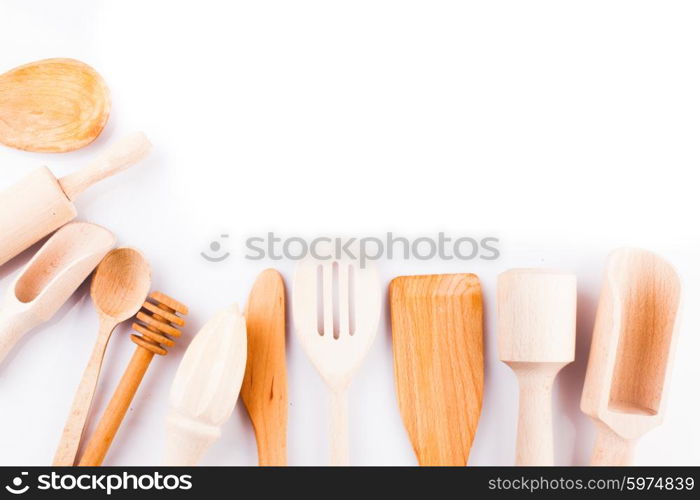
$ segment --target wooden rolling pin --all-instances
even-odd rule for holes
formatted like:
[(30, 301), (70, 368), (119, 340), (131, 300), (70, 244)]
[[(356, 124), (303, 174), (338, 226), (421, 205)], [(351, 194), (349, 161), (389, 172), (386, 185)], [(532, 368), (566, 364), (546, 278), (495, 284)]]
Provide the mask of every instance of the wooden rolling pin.
[(100, 466), (103, 461), (151, 361), (155, 354), (164, 355), (168, 353), (161, 344), (170, 347), (174, 345), (173, 337), (177, 338), (182, 333), (176, 328), (184, 326), (185, 320), (177, 314), (185, 315), (189, 312), (186, 306), (159, 292), (154, 292), (150, 297), (152, 301), (146, 301), (132, 326), (141, 336), (132, 334), (131, 338), (137, 347), (127, 368), (94, 433), (88, 442), (84, 453), (79, 463), (80, 466)]
[(152, 146), (144, 134), (136, 133), (115, 144), (82, 170), (58, 179), (46, 167), (36, 170), (13, 186), (0, 192), (0, 262), (0, 266), (49, 234), (72, 220), (78, 214), (73, 203), (77, 196), (94, 184), (131, 166), (146, 156)]

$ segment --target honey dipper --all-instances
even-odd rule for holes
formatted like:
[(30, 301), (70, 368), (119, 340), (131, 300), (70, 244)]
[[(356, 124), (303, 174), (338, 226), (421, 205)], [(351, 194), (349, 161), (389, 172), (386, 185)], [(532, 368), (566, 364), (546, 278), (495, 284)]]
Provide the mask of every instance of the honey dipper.
[(89, 440), (79, 464), (81, 466), (100, 466), (103, 461), (151, 361), (155, 354), (166, 355), (167, 351), (164, 346), (171, 347), (175, 342), (173, 338), (179, 337), (181, 333), (177, 328), (184, 326), (185, 320), (178, 314), (185, 315), (189, 312), (186, 306), (159, 292), (154, 292), (144, 304), (132, 326), (140, 335), (131, 334), (131, 340), (138, 345), (128, 366), (94, 433)]

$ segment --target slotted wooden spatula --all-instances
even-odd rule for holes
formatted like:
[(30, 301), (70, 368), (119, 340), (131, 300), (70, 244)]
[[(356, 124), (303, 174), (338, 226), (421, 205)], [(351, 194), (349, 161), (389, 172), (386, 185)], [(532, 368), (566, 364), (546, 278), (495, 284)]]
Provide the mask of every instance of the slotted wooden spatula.
[(395, 377), (401, 414), (420, 465), (431, 466), (465, 466), (467, 462), (481, 411), (483, 387), (483, 316), (480, 284), (477, 276), (470, 274), (397, 277), (390, 285), (390, 298)]

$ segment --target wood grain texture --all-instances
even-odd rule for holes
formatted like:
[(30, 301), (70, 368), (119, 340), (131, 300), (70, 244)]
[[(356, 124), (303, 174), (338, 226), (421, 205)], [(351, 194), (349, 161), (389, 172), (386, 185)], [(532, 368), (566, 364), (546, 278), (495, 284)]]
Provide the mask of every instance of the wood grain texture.
[(499, 275), (497, 290), (497, 321), (499, 356), (517, 375), (519, 386), (519, 408), (515, 465), (541, 466), (554, 465), (553, 423), (552, 414), (552, 390), (555, 378), (561, 369), (574, 360), (575, 350), (577, 293), (575, 274), (539, 269), (513, 269)]
[(631, 463), (634, 443), (644, 434), (661, 423), (665, 412), (673, 355), (678, 335), (678, 320), (681, 298), (681, 282), (672, 265), (656, 254), (640, 249), (623, 248), (612, 253), (609, 257), (599, 302), (581, 403), (581, 410), (595, 420), (600, 433), (592, 459), (593, 465), (622, 465)]
[(101, 466), (154, 355), (166, 355), (167, 351), (164, 346), (173, 346), (176, 338), (182, 334), (178, 328), (184, 326), (185, 320), (177, 314), (186, 315), (189, 309), (183, 304), (159, 292), (154, 292), (148, 301), (143, 304), (142, 311), (138, 313), (132, 327), (142, 335), (131, 335), (131, 339), (137, 347), (111, 399), (94, 432), (88, 441), (78, 466)]
[(478, 278), (471, 274), (398, 277), (391, 282), (390, 289), (391, 316), (395, 377), (401, 414), (420, 465), (431, 466), (466, 466), (478, 423), (482, 405), (484, 366), (482, 296)]
[(90, 274), (115, 243), (115, 236), (104, 228), (90, 223), (78, 222), (66, 225), (54, 233), (21, 271), (16, 279), (7, 289), (0, 311), (0, 363), (23, 335), (31, 329), (51, 319), (54, 315)]
[(110, 98), (108, 89), (102, 77), (92, 68), (86, 64), (72, 59), (47, 59), (20, 66), (0, 75), (0, 143), (22, 150), (37, 152), (66, 152), (82, 148), (95, 140), (103, 129), (108, 119), (110, 110)]
[(221, 435), (221, 429), (231, 415), (237, 403), (245, 371), (247, 355), (246, 321), (237, 304), (233, 304), (215, 315), (205, 324), (190, 343), (178, 367), (169, 395), (169, 409), (166, 419), (166, 440), (164, 466), (190, 466), (198, 464), (208, 449)]
[(100, 325), (96, 341), (77, 390), (53, 460), (53, 466), (70, 466), (74, 464), (99, 378), (105, 352), (112, 333), (118, 324), (135, 315), (145, 301), (151, 286), (151, 277), (150, 268), (144, 256), (138, 251), (132, 248), (118, 248), (107, 254), (95, 271), (91, 286), (91, 297), (98, 314)]
[(136, 133), (128, 136), (106, 149), (84, 168), (57, 180), (48, 168), (41, 168), (31, 173), (14, 185), (0, 192), (0, 250), (0, 266), (44, 237), (71, 221), (77, 213), (72, 201), (81, 193), (96, 182), (122, 171), (142, 159), (150, 151), (150, 143), (143, 133)]
[(260, 466), (287, 466), (287, 418), (288, 410), (287, 377), (285, 345), (286, 324), (285, 289), (282, 276), (275, 269), (267, 269), (259, 275), (249, 295), (246, 313), (246, 318), (248, 341), (248, 359), (241, 392), (241, 396), (250, 416), (255, 431)]

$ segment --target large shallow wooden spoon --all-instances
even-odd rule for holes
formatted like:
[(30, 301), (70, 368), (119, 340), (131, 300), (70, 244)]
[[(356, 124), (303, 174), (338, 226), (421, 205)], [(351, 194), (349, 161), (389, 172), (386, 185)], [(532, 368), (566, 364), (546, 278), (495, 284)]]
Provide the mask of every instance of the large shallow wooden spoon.
[(470, 274), (405, 276), (394, 279), (390, 286), (391, 319), (396, 383), (401, 414), (420, 465), (431, 466), (465, 466), (467, 462), (481, 411), (484, 373), (482, 300), (480, 284), (477, 276)]
[(119, 248), (110, 252), (98, 266), (91, 287), (91, 296), (99, 317), (100, 325), (97, 340), (77, 391), (53, 462), (54, 466), (73, 466), (98, 380), (105, 351), (112, 333), (118, 324), (134, 316), (146, 300), (151, 284), (151, 277), (149, 265), (141, 253), (131, 248)]
[(37, 152), (64, 152), (76, 150), (90, 144), (103, 130), (110, 112), (110, 99), (108, 89), (103, 79), (91, 66), (73, 59), (46, 59), (20, 66), (0, 75), (0, 143), (22, 150)]
[(241, 390), (241, 395), (253, 423), (258, 447), (259, 466), (282, 466), (287, 465), (286, 443), (287, 439), (287, 417), (288, 407), (285, 344), (285, 289), (282, 277), (275, 269), (267, 269), (259, 275), (249, 295), (246, 313), (248, 344), (247, 366)]

